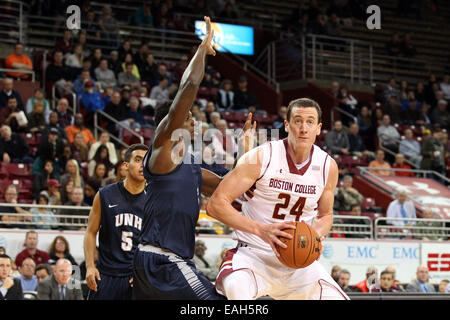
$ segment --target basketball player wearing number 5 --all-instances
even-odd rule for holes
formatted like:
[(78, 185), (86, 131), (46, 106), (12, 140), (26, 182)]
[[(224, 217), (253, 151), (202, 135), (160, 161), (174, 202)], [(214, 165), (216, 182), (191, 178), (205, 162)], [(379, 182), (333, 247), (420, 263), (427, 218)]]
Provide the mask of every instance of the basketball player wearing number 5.
[[(288, 107), (285, 129), (288, 133), (287, 139), (266, 143), (248, 152), (241, 158), (233, 171), (228, 174), (218, 187), (207, 204), (208, 214), (235, 229), (233, 237), (238, 240), (238, 247), (227, 252), (216, 281), (216, 290), (230, 299), (249, 300), (268, 295), (275, 299), (349, 299), (317, 260), (305, 268), (293, 269), (285, 266), (278, 259), (279, 254), (276, 247), (287, 248), (278, 237), (292, 238), (282, 229), (293, 228), (292, 221), (301, 221), (311, 225), (322, 239), (330, 231), (333, 220), (333, 210), (334, 192), (338, 179), (338, 169), (334, 160), (326, 153), (313, 144), (322, 127), (320, 106), (313, 100), (303, 98), (292, 101)], [(242, 207), (242, 215), (232, 207), (231, 202), (243, 194), (245, 198)]]
[[(137, 237), (142, 227), (146, 197), (145, 187), (146, 181), (143, 174), (143, 160), (148, 148), (145, 144), (133, 144), (127, 150), (122, 165), (127, 167), (126, 180), (105, 186), (99, 190), (95, 196), (89, 218), (84, 240), (84, 247), (86, 266), (86, 281), (89, 288), (88, 300), (132, 300), (132, 259), (137, 246)], [(96, 267), (94, 260), (97, 233), (99, 233), (99, 258)]]

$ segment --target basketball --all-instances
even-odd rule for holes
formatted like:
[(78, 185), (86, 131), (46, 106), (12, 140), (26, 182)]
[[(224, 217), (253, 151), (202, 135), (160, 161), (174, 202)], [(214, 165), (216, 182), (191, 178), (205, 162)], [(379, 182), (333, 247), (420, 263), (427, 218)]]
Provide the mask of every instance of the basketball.
[(290, 229), (282, 230), (290, 234), (294, 237), (291, 240), (280, 236), (280, 240), (288, 246), (286, 248), (276, 247), (280, 255), (279, 259), (285, 266), (296, 269), (300, 268), (304, 268), (308, 266), (312, 263), (319, 257), (322, 245), (320, 239), (320, 237), (312, 227), (303, 222), (296, 222), (296, 229)]

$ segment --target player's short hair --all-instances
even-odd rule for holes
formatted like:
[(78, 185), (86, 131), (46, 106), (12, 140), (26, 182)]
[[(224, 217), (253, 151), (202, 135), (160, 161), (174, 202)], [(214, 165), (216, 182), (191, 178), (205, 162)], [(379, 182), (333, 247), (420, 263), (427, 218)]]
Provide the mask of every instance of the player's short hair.
[(5, 258), (10, 260), (10, 263), (12, 263), (12, 260), (10, 256), (6, 254), (0, 254), (0, 258)]
[(172, 102), (171, 100), (167, 101), (166, 101), (159, 105), (156, 109), (154, 119), (156, 126), (160, 125), (159, 124), (165, 117), (169, 112)]
[(383, 275), (387, 274), (392, 276), (393, 279), (393, 273), (392, 272), (387, 270), (383, 270), (380, 274), (380, 279)]
[(126, 152), (125, 153), (124, 158), (124, 162), (130, 162), (131, 158), (132, 152), (136, 150), (141, 150), (148, 151), (148, 146), (147, 146), (144, 144), (134, 144), (129, 147), (128, 147)]
[(35, 274), (38, 271), (42, 270), (46, 270), (47, 274), (50, 275), (52, 274), (52, 270), (50, 265), (46, 263), (41, 264), (37, 265), (35, 269)]
[(316, 109), (318, 114), (318, 123), (321, 123), (322, 119), (322, 111), (318, 103), (315, 101), (311, 99), (307, 98), (300, 98), (291, 101), (288, 106), (287, 113), (287, 120), (289, 123), (292, 109), (295, 107), (304, 107), (302, 108), (312, 107)]
[(346, 274), (351, 275), (350, 271), (349, 271), (346, 269), (341, 269), (338, 273), (338, 278), (339, 278), (341, 274)]

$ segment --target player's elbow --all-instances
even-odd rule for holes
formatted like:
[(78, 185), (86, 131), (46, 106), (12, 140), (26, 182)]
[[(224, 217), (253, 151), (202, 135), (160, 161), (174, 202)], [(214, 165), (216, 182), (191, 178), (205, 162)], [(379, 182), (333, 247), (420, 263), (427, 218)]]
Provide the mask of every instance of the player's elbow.
[(206, 208), (207, 214), (213, 218), (218, 219), (220, 212), (219, 208), (222, 206), (222, 201), (217, 196), (213, 195), (209, 200), (207, 203)]

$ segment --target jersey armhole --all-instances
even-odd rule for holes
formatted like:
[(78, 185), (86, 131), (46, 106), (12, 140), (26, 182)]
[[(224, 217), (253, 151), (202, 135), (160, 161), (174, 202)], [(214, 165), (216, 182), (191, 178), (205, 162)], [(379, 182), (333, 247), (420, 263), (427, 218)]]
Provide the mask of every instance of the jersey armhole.
[(327, 184), (328, 178), (330, 167), (330, 161), (328, 161), (329, 155), (327, 154), (324, 161), (323, 170), (323, 176), (324, 188)]
[[(268, 146), (266, 145), (262, 147), (263, 153), (263, 159), (260, 173), (260, 177), (255, 181), (259, 181), (265, 174), (266, 173), (271, 161), (272, 153), (272, 143), (270, 142), (269, 141)], [(269, 149), (269, 155), (267, 155), (266, 149)]]

